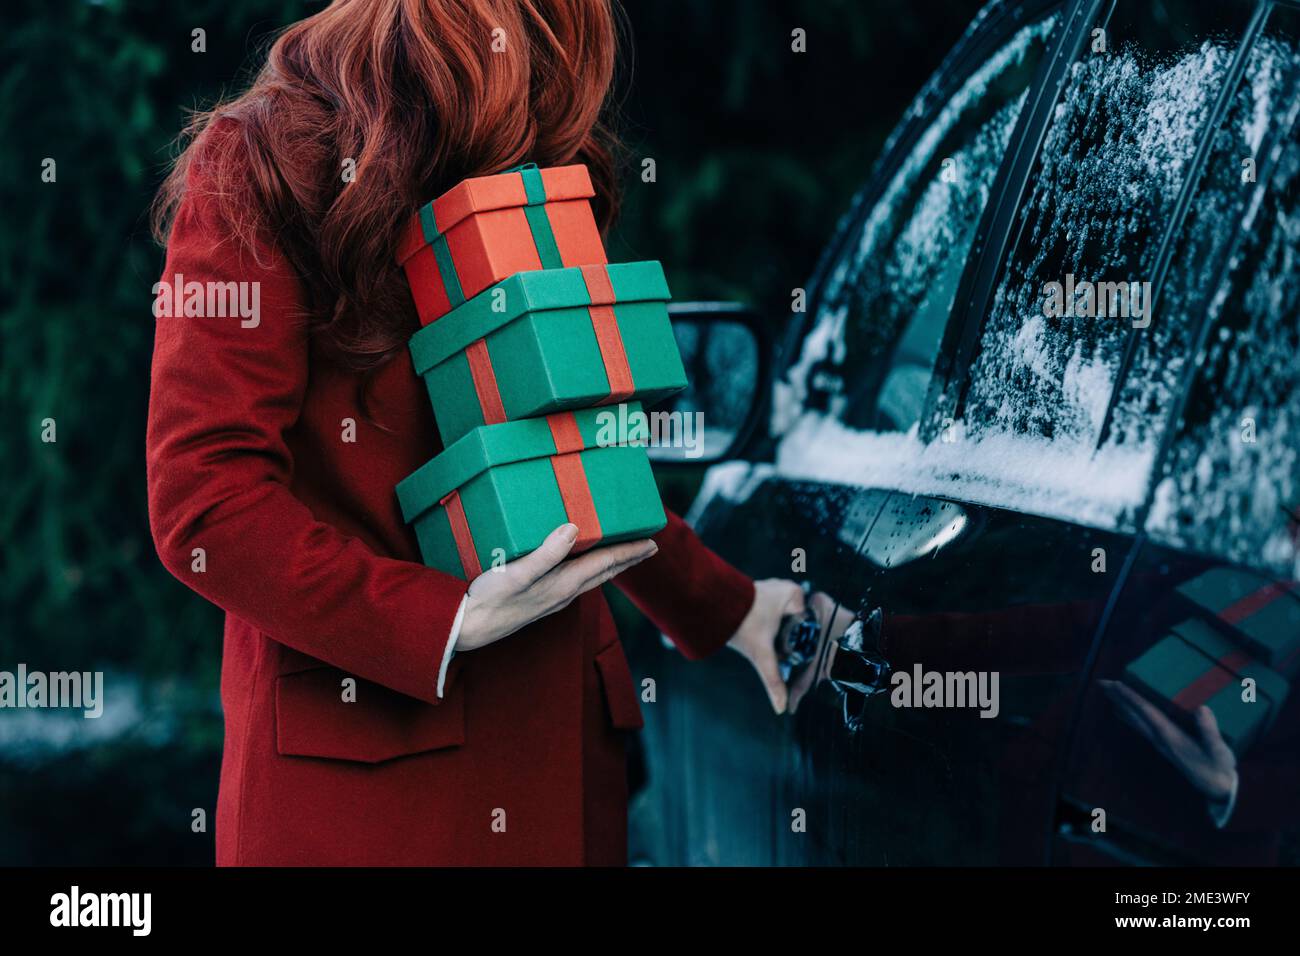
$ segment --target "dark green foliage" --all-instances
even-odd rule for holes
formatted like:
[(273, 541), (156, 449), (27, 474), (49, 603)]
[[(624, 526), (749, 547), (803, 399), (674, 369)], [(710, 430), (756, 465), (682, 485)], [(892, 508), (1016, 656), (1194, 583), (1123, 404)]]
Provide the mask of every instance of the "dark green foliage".
[[(0, 437), (4, 505), (0, 517), (0, 662), (23, 660), (43, 669), (108, 665), (160, 675), (181, 671), (211, 684), (219, 639), (218, 616), (168, 576), (153, 555), (145, 507), (142, 453), (152, 331), (151, 288), (160, 271), (160, 252), (148, 237), (147, 208), (167, 163), (186, 108), (217, 95), (248, 58), (247, 36), (270, 29), (268, 11), (287, 19), (300, 14), (301, 4), (253, 2), (139, 3), (29, 2), (26, 17), (10, 8), (3, 40), (4, 77), (0, 82), (0, 149), (6, 227), (0, 235), (0, 340), (0, 404), (5, 412)], [(191, 53), (191, 29), (205, 27), (208, 53)], [(41, 182), (42, 162), (55, 159), (57, 182)], [(42, 443), (42, 421), (56, 422), (57, 443)]]
[[(628, 152), (624, 219), (609, 248), (616, 259), (661, 258), (677, 298), (731, 298), (753, 303), (778, 321), (789, 312), (792, 288), (803, 287), (834, 223), (865, 178), (886, 137), (930, 73), (973, 18), (980, 3), (956, 0), (918, 4), (904, 0), (823, 0), (803, 3), (742, 0), (629, 2), (626, 6), (636, 49), (624, 69), (622, 131)], [(655, 159), (658, 182), (642, 183), (642, 160)], [(792, 52), (792, 30), (806, 32), (806, 53)]]

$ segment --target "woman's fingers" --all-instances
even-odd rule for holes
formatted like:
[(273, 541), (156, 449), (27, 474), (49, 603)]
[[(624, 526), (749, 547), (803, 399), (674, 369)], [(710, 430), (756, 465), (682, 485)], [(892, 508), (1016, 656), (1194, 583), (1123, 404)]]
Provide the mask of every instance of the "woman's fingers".
[(578, 529), (574, 523), (566, 523), (552, 531), (538, 548), (513, 562), (521, 578), (524, 587), (530, 586), (557, 567), (569, 554), (577, 537)]
[(792, 581), (782, 581), (782, 585), (786, 600), (783, 610), (783, 615), (790, 616), (803, 614), (805, 610), (805, 601), (803, 588), (798, 584)]
[(551, 572), (541, 584), (545, 585), (559, 606), (563, 606), (580, 594), (609, 580), (622, 571), (656, 554), (659, 548), (650, 538), (637, 541), (618, 544), (598, 548), (565, 562)]
[(829, 677), (834, 660), (838, 650), (838, 645), (834, 640), (829, 641), (828, 646), (821, 642), (826, 640), (824, 636), (820, 641), (812, 664), (803, 668), (789, 687), (788, 710), (791, 714), (797, 713), (800, 704), (819, 682)]
[(1196, 712), (1196, 720), (1203, 744), (1217, 768), (1229, 770), (1236, 766), (1236, 755), (1221, 734), (1215, 714), (1208, 706), (1202, 705)]
[(502, 573), (483, 573), (471, 584), (460, 635), (460, 647), (471, 649), (492, 643), (567, 605), (580, 594), (604, 583), (622, 571), (657, 553), (657, 545), (649, 539), (599, 548), (575, 558), (567, 559), (579, 531), (573, 524), (566, 524), (552, 532), (535, 551), (501, 567)]
[(1192, 773), (1198, 761), (1204, 761), (1206, 755), (1197, 742), (1139, 694), (1120, 682), (1106, 681), (1105, 688), (1120, 707), (1122, 716), (1165, 756), (1185, 773)]
[(1138, 694), (1118, 681), (1102, 680), (1098, 682), (1109, 697), (1122, 719), (1137, 731), (1154, 746), (1160, 749), (1164, 744), (1156, 733), (1155, 729), (1136, 706), (1142, 702)]
[(769, 643), (756, 651), (751, 661), (763, 684), (775, 713), (780, 714), (785, 712), (788, 699), (788, 691), (785, 683), (781, 676), (774, 647)]

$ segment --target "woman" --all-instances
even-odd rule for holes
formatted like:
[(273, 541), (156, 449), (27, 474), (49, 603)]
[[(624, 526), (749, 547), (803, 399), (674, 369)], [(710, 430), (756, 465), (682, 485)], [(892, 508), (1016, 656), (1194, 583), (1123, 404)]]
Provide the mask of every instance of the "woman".
[(606, 226), (616, 209), (611, 138), (599, 122), (614, 64), (615, 31), (608, 0), (340, 0), (283, 33), (248, 91), (194, 120), (188, 145), (160, 192), (156, 222), (167, 252), (163, 283), (237, 290), (252, 308), (235, 317), (204, 315), (201, 300), (157, 319), (147, 450), (151, 521), (159, 557), (182, 582), (226, 610), (222, 683), (226, 731), (216, 822), (218, 864), (619, 864), (625, 857), (624, 731), (641, 725), (637, 694), (599, 585), (611, 579), (691, 658), (728, 644), (754, 662), (779, 713), (786, 699), (771, 648), (782, 616), (802, 610), (801, 591), (789, 581), (751, 581), (704, 547), (676, 515), (654, 540), (620, 544), (568, 558), (576, 528), (557, 528), (537, 551), (469, 584), (419, 564), (414, 539), (399, 514), (393, 486), (440, 450), (426, 395), (401, 352), (417, 323), (407, 287), (394, 262), (398, 226), (418, 204), (462, 180), (524, 163), (587, 163), (598, 186), (598, 215)]

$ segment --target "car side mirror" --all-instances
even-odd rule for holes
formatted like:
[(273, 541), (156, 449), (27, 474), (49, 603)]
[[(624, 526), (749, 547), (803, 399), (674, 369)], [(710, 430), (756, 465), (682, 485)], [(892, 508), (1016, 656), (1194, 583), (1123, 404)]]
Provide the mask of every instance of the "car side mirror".
[(758, 314), (737, 302), (700, 302), (670, 303), (669, 314), (689, 385), (650, 411), (652, 441), (647, 451), (655, 464), (706, 465), (738, 456), (755, 429), (766, 390), (770, 361), (766, 326)]

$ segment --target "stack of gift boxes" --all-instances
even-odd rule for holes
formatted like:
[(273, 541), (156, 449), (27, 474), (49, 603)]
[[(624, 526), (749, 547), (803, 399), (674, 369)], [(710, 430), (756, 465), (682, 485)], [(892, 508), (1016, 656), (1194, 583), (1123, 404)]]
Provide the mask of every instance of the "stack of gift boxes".
[(399, 242), (398, 261), (407, 276), (422, 327), (408, 343), (415, 370), (425, 383), (445, 450), (396, 486), (403, 517), (414, 528), (425, 564), (467, 580), (535, 549), (559, 525), (572, 521), (580, 530), (573, 550), (650, 536), (667, 523), (644, 445), (646, 433), (641, 408), (685, 387), (685, 374), (667, 314), (668, 288), (658, 261), (609, 264), (589, 203), (594, 191), (585, 165), (541, 169), (529, 164), (497, 175), (468, 179), (419, 210)]
[(1213, 710), (1222, 736), (1237, 754), (1242, 754), (1273, 724), (1288, 694), (1289, 682), (1300, 669), (1300, 592), (1293, 581), (1276, 582), (1245, 570), (1220, 567), (1206, 572), (1182, 584), (1178, 591), (1192, 613), (1125, 669), (1123, 678), (1198, 737), (1192, 726), (1194, 713), (1202, 704)]

